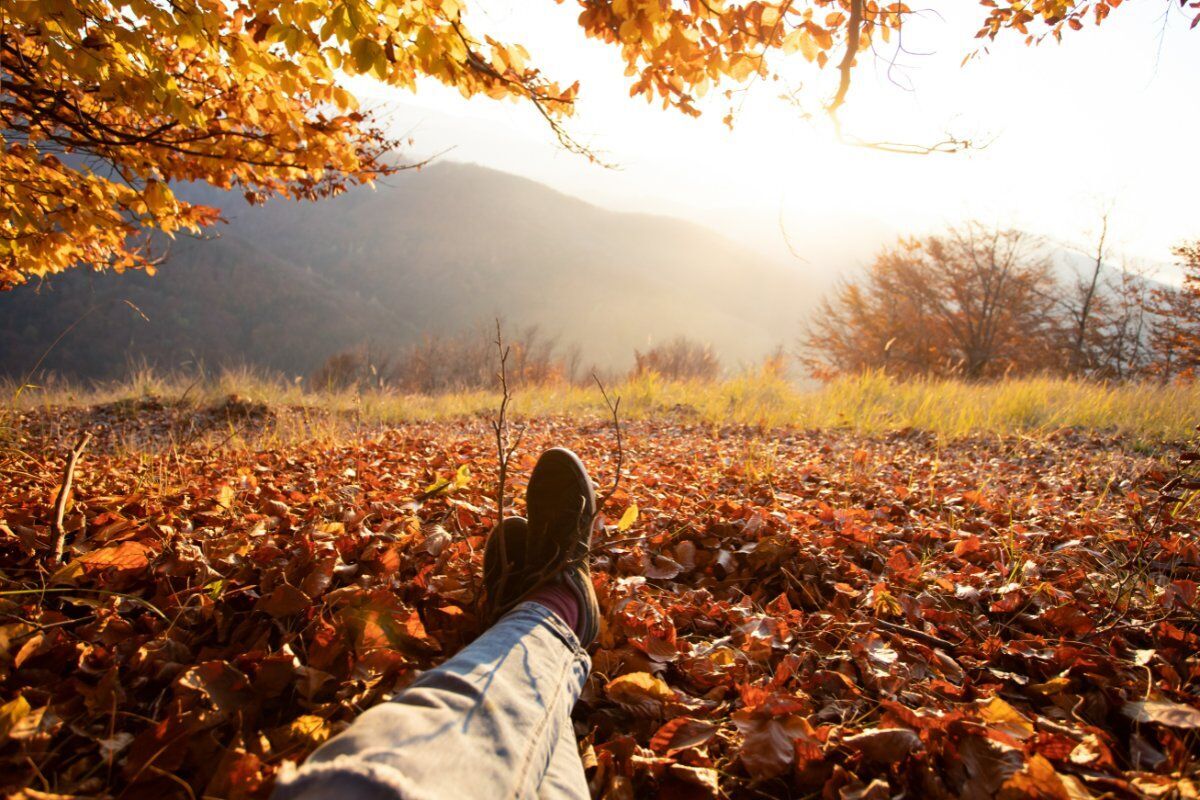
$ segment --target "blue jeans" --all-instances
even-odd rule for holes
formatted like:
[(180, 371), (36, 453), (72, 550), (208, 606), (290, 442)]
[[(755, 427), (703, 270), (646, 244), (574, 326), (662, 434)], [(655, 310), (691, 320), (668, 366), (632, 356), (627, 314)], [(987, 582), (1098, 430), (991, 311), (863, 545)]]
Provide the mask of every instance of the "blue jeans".
[(538, 603), (524, 602), (513, 609), (462, 651), (436, 668), (426, 672), (395, 697), (363, 713), (349, 728), (317, 749), (299, 769), (282, 769), (272, 800), (442, 800), (544, 798), (590, 798), (570, 718), (590, 669), (590, 661), (572, 630), (552, 611)]

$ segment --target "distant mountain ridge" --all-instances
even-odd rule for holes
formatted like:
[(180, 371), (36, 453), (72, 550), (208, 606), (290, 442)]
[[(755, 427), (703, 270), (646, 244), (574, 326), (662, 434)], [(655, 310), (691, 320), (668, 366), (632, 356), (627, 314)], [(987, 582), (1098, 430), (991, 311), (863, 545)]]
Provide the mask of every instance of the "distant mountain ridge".
[[(779, 344), (790, 344), (820, 291), (798, 268), (746, 251), (710, 230), (677, 219), (604, 210), (527, 179), (468, 164), (443, 162), (317, 203), (274, 202), (250, 208), (239, 197), (204, 186), (187, 188), (191, 198), (221, 207), (228, 221), (209, 239), (178, 238), (158, 275), (94, 273), (78, 270), (0, 295), (0, 374), (22, 375), (68, 325), (81, 321), (46, 360), (44, 368), (77, 378), (104, 378), (122, 373), (131, 359), (170, 369), (195, 361), (214, 366), (245, 363), (293, 375), (307, 375), (331, 354), (367, 341), (383, 347), (401, 346), (426, 334), (454, 334), (500, 314), (513, 325), (536, 324), (566, 344), (579, 343), (585, 360), (606, 366), (627, 367), (634, 349), (681, 334), (712, 343), (729, 365), (758, 358)], [(137, 305), (145, 320), (121, 300)]]

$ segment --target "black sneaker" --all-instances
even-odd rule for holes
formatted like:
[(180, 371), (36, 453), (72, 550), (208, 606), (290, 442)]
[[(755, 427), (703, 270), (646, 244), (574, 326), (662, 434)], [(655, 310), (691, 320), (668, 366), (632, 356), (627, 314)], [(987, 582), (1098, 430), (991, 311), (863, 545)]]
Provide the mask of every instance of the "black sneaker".
[[(485, 612), (491, 623), (546, 583), (558, 581), (570, 588), (579, 600), (581, 618), (579, 639), (585, 648), (598, 636), (600, 615), (588, 564), (592, 527), (596, 512), (596, 500), (590, 479), (580, 459), (566, 448), (553, 448), (543, 453), (533, 470), (527, 490), (528, 519), (508, 518), (489, 536), (484, 555)], [(502, 569), (500, 541), (503, 540), (508, 569)]]
[(529, 526), (534, 536), (538, 537), (568, 560), (582, 560), (590, 549), (592, 524), (596, 514), (596, 499), (591, 480), (578, 456), (566, 448), (557, 447), (544, 451), (533, 469), (528, 485), (526, 501)]

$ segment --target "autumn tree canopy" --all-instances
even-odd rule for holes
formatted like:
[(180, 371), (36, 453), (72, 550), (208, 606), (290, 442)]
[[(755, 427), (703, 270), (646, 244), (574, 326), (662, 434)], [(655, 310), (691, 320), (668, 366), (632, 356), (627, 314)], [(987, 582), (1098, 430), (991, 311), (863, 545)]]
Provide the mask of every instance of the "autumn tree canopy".
[[(412, 89), (420, 77), (431, 77), (470, 95), (534, 102), (565, 146), (581, 151), (560, 125), (571, 114), (578, 87), (567, 75), (559, 83), (544, 76), (519, 44), (500, 42), (467, 26), (463, 0), (172, 0), (7, 0), (0, 10), (0, 288), (79, 265), (120, 270), (153, 267), (145, 236), (150, 232), (195, 231), (218, 220), (218, 210), (180, 200), (171, 184), (192, 180), (244, 191), (254, 201), (273, 194), (309, 199), (331, 194), (395, 168), (381, 157), (395, 144), (338, 81), (342, 75), (369, 75), (394, 86)], [(840, 72), (837, 91), (826, 103), (832, 114), (845, 101), (857, 55), (875, 41), (888, 41), (912, 12), (903, 2), (881, 5), (873, 0), (790, 0), (739, 2), (644, 0), (580, 0), (579, 23), (587, 35), (618, 47), (632, 79), (631, 93), (696, 116), (698, 97), (723, 84), (773, 74), (781, 56), (793, 54)], [(1031, 42), (1104, 19), (1122, 0), (982, 0), (979, 39), (1013, 30)]]
[(861, 277), (845, 281), (813, 314), (800, 347), (801, 359), (816, 377), (827, 378), (877, 369), (898, 376), (951, 376), (979, 380), (1026, 374), (1050, 374), (1118, 380), (1138, 377), (1193, 378), (1200, 369), (1200, 241), (1175, 247), (1185, 277), (1178, 288), (1150, 280), (1136, 270), (1112, 267), (1103, 262), (1105, 234), (1101, 234), (1093, 263), (1070, 281), (1055, 269), (1044, 243), (1022, 232), (969, 224), (921, 239), (904, 239), (882, 250)]
[(1178, 375), (1195, 378), (1200, 372), (1200, 240), (1177, 246), (1173, 251), (1180, 260), (1184, 279), (1179, 287), (1157, 286), (1151, 293), (1149, 307), (1154, 320), (1149, 343), (1154, 359), (1154, 370), (1167, 378)]
[(881, 368), (898, 375), (959, 374), (969, 378), (997, 377), (1014, 369), (1026, 371), (1045, 362), (1052, 337), (1051, 266), (1030, 237), (1018, 231), (988, 229), (976, 223), (920, 240), (904, 240), (880, 253), (862, 281), (848, 282), (815, 313), (806, 344), (811, 355), (810, 363), (818, 374), (845, 373)]

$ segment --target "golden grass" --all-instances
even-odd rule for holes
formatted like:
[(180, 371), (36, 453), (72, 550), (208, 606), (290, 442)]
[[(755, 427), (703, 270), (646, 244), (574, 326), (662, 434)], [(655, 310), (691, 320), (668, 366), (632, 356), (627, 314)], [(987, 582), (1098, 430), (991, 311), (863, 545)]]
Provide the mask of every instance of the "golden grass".
[[(1190, 439), (1200, 418), (1200, 383), (1107, 383), (1046, 377), (1022, 378), (983, 384), (941, 379), (897, 380), (876, 372), (840, 379), (816, 388), (805, 388), (766, 370), (711, 383), (665, 381), (653, 375), (628, 380), (608, 390), (620, 398), (623, 419), (659, 418), (667, 415), (700, 423), (805, 428), (842, 428), (870, 434), (912, 427), (954, 437), (983, 432), (1039, 434), (1067, 426), (1117, 432), (1152, 442)], [(221, 402), (230, 394), (267, 404), (349, 416), (358, 421), (378, 424), (455, 419), (492, 413), (498, 400), (495, 392), (471, 390), (430, 396), (399, 393), (385, 390), (318, 392), (247, 370), (234, 370), (207, 377), (161, 374), (142, 369), (124, 381), (84, 387), (60, 382), (30, 387), (0, 386), (8, 408), (73, 407), (149, 397), (199, 406)], [(556, 384), (515, 388), (514, 415), (526, 418), (552, 416), (607, 417), (607, 411), (596, 387)]]

